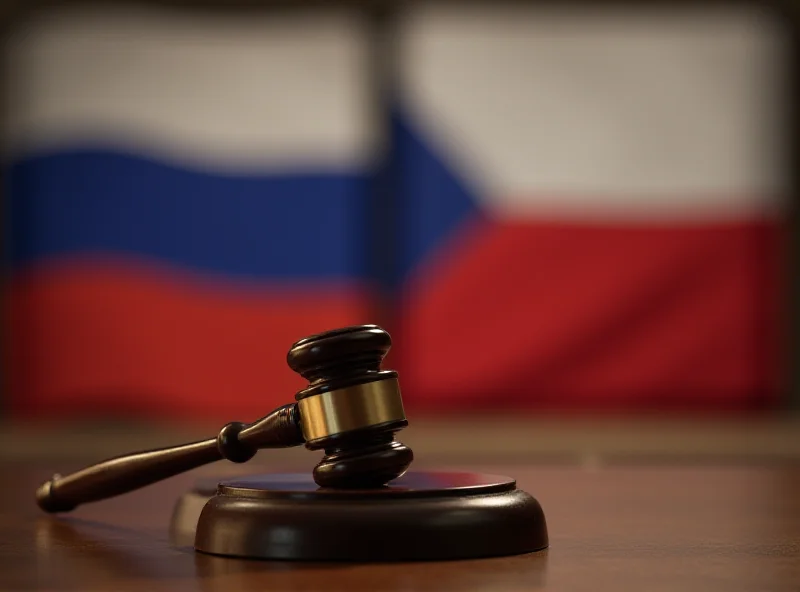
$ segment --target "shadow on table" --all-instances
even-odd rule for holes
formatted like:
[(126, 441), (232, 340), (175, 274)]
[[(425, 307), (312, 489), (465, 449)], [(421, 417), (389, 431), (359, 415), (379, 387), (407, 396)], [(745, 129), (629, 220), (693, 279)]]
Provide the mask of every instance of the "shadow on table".
[(202, 578), (201, 589), (207, 592), (228, 592), (232, 590), (247, 592), (268, 589), (317, 590), (358, 590), (383, 591), (404, 590), (427, 591), (495, 590), (499, 588), (528, 589), (544, 587), (548, 556), (546, 551), (518, 556), (481, 559), (427, 562), (369, 563), (320, 563), (244, 560), (196, 554), (197, 573)]

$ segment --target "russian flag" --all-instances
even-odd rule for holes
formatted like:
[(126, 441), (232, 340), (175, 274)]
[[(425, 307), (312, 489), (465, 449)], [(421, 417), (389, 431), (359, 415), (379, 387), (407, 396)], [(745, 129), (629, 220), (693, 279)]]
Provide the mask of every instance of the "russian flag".
[(786, 52), (779, 22), (755, 8), (709, 7), (621, 8), (434, 6), (411, 9), (399, 27), (398, 58), (400, 77), (396, 124), (396, 176), (401, 197), (402, 315), (396, 345), (408, 404), (443, 410), (509, 407), (607, 409), (750, 409), (771, 406), (780, 394), (781, 237), (786, 189)]
[(27, 414), (136, 413), (186, 417), (255, 417), (290, 399), (303, 382), (286, 367), (285, 353), (295, 339), (329, 328), (370, 321), (364, 236), (373, 143), (366, 78), (366, 30), (352, 12), (319, 10), (236, 15), (151, 9), (93, 7), (44, 11), (17, 28), (8, 46), (10, 64), (6, 176), (8, 253), (11, 276), (6, 308), (12, 413)]

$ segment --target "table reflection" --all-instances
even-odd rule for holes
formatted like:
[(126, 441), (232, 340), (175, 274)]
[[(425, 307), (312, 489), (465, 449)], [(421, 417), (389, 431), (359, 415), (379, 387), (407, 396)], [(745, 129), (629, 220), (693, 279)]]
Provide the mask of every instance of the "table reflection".
[(199, 588), (205, 592), (262, 591), (266, 589), (319, 590), (322, 579), (326, 590), (366, 589), (392, 591), (396, 590), (477, 591), (501, 588), (523, 590), (544, 587), (548, 562), (548, 551), (517, 556), (477, 560), (404, 563), (320, 563), (256, 560), (221, 557), (195, 552), (192, 547), (172, 544), (166, 530), (124, 528), (84, 519), (45, 517), (35, 522), (37, 585), (41, 588), (82, 591), (109, 589), (123, 581), (156, 580), (171, 583), (176, 591), (191, 581), (191, 589)]

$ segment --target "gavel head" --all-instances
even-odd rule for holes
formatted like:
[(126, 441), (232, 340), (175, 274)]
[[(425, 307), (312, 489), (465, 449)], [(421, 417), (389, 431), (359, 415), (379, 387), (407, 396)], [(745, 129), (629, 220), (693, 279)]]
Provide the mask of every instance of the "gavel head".
[(388, 333), (376, 325), (359, 325), (334, 330), (304, 338), (292, 345), (287, 355), (288, 366), (309, 381), (309, 385), (296, 394), (301, 426), (307, 449), (315, 450), (324, 449), (325, 455), (313, 472), (315, 482), (322, 487), (361, 488), (382, 486), (405, 473), (413, 460), (412, 450), (394, 439), (395, 433), (408, 425), (405, 415), (400, 392), (397, 372), (379, 368), (391, 345), (391, 339)]

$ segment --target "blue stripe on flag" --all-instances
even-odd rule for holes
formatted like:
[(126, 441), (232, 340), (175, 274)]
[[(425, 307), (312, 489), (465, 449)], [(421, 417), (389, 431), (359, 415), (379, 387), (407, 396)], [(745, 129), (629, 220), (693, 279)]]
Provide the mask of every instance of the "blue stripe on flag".
[(367, 174), (330, 172), (271, 173), (255, 176), (227, 176), (179, 168), (141, 157), (105, 150), (77, 150), (27, 158), (12, 164), (7, 172), (8, 221), (11, 225), (9, 251), (12, 266), (16, 268), (54, 256), (110, 253), (139, 255), (195, 270), (260, 280), (315, 279), (355, 279), (366, 274), (364, 232), (369, 183)]
[(401, 281), (407, 278), (418, 266), (451, 238), (465, 221), (482, 214), (474, 189), (468, 185), (442, 153), (427, 142), (424, 134), (412, 124), (409, 118), (398, 108), (393, 115), (394, 148), (395, 152), (394, 173), (401, 213), (397, 222), (403, 226), (399, 234), (403, 240), (400, 252)]

